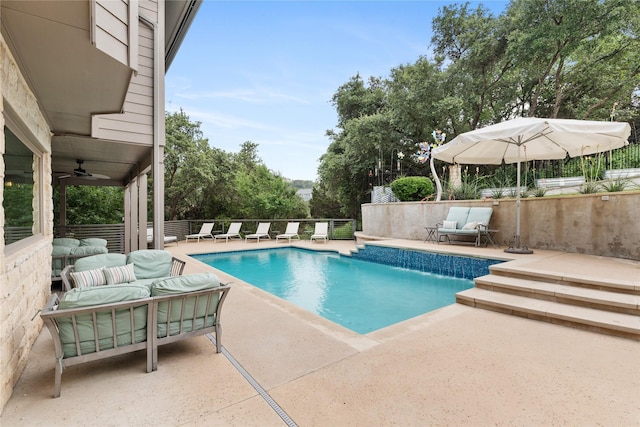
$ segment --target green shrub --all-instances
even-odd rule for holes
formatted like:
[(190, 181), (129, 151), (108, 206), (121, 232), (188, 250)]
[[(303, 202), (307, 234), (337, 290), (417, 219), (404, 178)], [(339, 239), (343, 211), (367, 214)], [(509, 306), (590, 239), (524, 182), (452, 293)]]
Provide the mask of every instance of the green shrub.
[(581, 187), (579, 190), (580, 195), (581, 194), (591, 194), (598, 193), (600, 189), (600, 184), (595, 181), (591, 180), (587, 180)]
[(491, 191), (491, 197), (494, 199), (501, 199), (505, 197), (505, 192), (506, 192), (504, 188), (493, 188)]
[(622, 192), (630, 185), (630, 181), (625, 178), (619, 177), (614, 180), (610, 180), (601, 184), (602, 189), (608, 192)]
[(531, 194), (535, 197), (544, 197), (547, 191), (548, 190), (544, 187), (535, 187), (531, 190)]
[(392, 182), (390, 186), (393, 192), (398, 199), (402, 201), (419, 201), (426, 197), (434, 193), (434, 187), (432, 182), (429, 178), (421, 176), (414, 176), (412, 177), (407, 177), (399, 178)]

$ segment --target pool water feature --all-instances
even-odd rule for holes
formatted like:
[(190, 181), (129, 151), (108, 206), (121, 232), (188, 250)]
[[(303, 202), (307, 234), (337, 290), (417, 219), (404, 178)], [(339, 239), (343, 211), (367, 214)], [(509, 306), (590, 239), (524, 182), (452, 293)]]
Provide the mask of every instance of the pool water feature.
[[(471, 274), (483, 275), (488, 273), (488, 265), (499, 261), (477, 259), (485, 263), (478, 263), (472, 258), (444, 256), (444, 262), (422, 262), (416, 254), (428, 253), (387, 248), (383, 252), (369, 246), (356, 257), (343, 256), (334, 252), (308, 250), (297, 248), (283, 248), (191, 255), (196, 259), (316, 314), (361, 334), (365, 334), (454, 303), (455, 293), (474, 287)], [(427, 264), (440, 269), (453, 262), (460, 277), (424, 271)], [(418, 269), (392, 265), (391, 257), (398, 263), (399, 255), (393, 252), (403, 252), (402, 257), (409, 257)]]

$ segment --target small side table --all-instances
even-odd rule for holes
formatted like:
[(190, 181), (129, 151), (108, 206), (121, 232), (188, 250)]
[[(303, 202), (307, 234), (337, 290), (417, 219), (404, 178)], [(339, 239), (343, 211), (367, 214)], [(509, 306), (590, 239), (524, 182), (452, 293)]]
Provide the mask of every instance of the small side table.
[(436, 226), (428, 226), (424, 227), (427, 232), (427, 235), (424, 241), (425, 242), (429, 241), (430, 242), (434, 242), (434, 243), (438, 242), (438, 237), (437, 233), (438, 227)]
[(489, 241), (495, 249), (497, 246), (493, 238), (500, 230), (494, 229), (487, 229), (486, 232), (486, 236), (485, 247), (488, 246)]

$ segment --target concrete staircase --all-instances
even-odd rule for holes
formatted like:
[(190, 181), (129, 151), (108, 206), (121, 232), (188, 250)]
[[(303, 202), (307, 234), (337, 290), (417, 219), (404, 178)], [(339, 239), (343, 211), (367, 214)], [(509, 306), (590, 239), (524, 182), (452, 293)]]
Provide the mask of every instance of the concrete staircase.
[(575, 276), (571, 277), (553, 272), (547, 272), (511, 267), (506, 263), (491, 266), (489, 275), (476, 278), (474, 288), (456, 294), (456, 301), (461, 304), (548, 322), (575, 327), (636, 340), (640, 340), (640, 287), (633, 283), (613, 279), (604, 281)]

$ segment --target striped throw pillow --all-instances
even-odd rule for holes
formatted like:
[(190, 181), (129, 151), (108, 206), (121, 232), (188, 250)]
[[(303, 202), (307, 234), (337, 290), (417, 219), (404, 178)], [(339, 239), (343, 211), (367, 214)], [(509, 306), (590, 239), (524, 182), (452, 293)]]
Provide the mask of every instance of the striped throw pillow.
[(76, 288), (87, 288), (89, 287), (105, 285), (107, 282), (102, 268), (98, 268), (100, 269), (95, 269), (78, 272), (74, 272), (70, 273), (71, 278), (73, 283)]
[(457, 222), (455, 221), (449, 221), (445, 220), (444, 219), (442, 228), (445, 229), (451, 229), (455, 230), (457, 226)]
[(110, 285), (124, 283), (128, 283), (136, 280), (133, 263), (130, 263), (125, 266), (121, 266), (108, 268), (103, 268), (104, 275), (106, 279), (106, 283)]

